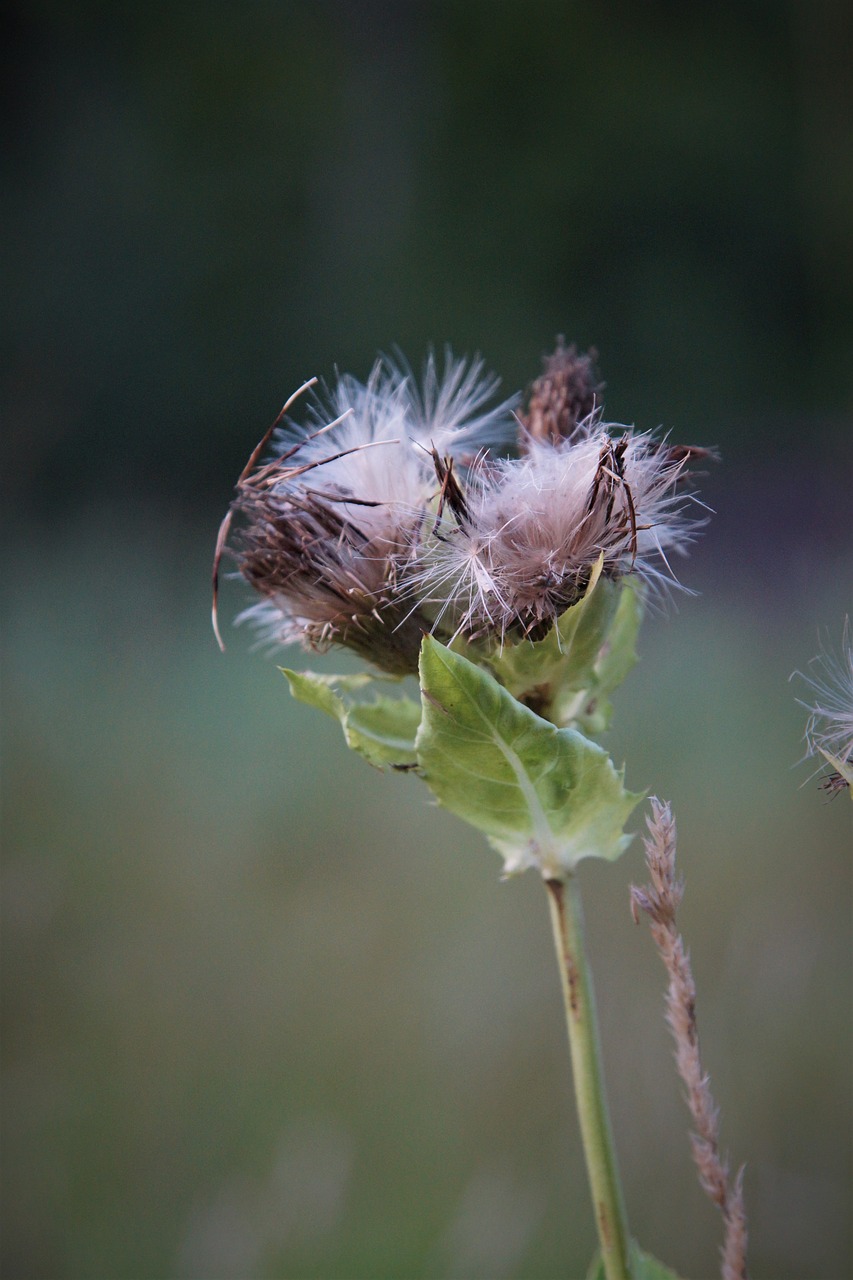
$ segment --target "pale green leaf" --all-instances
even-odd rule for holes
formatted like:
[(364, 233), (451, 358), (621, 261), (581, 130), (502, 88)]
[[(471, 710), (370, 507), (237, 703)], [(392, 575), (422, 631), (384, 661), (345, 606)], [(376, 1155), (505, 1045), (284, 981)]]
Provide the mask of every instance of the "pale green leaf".
[(490, 656), (489, 665), (498, 680), (517, 697), (544, 687), (578, 690), (585, 687), (590, 681), (594, 664), (605, 639), (618, 605), (618, 586), (601, 575), (602, 562), (600, 558), (593, 568), (584, 596), (575, 604), (566, 610), (543, 638), (537, 641), (522, 640), (513, 645), (506, 644), (501, 652)]
[(505, 858), (507, 873), (535, 865), (545, 875), (559, 876), (573, 869), (583, 857), (617, 858), (631, 839), (623, 834), (624, 823), (641, 797), (625, 791), (622, 777), (604, 750), (572, 729), (559, 729), (515, 700), (492, 676), (428, 636), (422, 643), (420, 670), (423, 713), (415, 744), (422, 773), (441, 804), (486, 833)]
[(421, 706), (409, 698), (390, 699), (381, 698), (376, 701), (352, 705), (347, 715), (345, 731), (350, 746), (376, 765), (412, 765), (416, 764), (415, 739), (421, 717)]
[(598, 735), (608, 727), (612, 711), (609, 696), (627, 676), (637, 662), (636, 643), (644, 611), (644, 588), (637, 578), (625, 578), (620, 585), (618, 600), (606, 637), (593, 665), (588, 684), (579, 693), (564, 687), (557, 690), (553, 706), (553, 719), (560, 724), (572, 723), (584, 733)]
[(636, 643), (644, 612), (645, 592), (642, 584), (637, 578), (626, 578), (622, 582), (616, 611), (604, 645), (594, 666), (595, 688), (605, 695), (611, 693), (626, 677), (637, 662)]
[(322, 711), (343, 723), (347, 708), (342, 698), (335, 692), (334, 685), (339, 682), (335, 678), (310, 672), (298, 672), (285, 668), (281, 669), (288, 682), (291, 693), (297, 700)]
[(376, 678), (367, 673), (345, 676), (323, 675), (311, 672), (297, 672), (282, 668), (293, 696), (300, 701), (323, 711), (341, 724), (347, 744), (375, 766), (410, 766), (416, 763), (414, 740), (421, 714), (420, 706), (411, 699), (378, 698), (371, 702), (349, 703), (338, 690), (348, 693), (357, 692), (370, 686)]
[(521, 641), (484, 657), (485, 664), (508, 690), (557, 725), (577, 727), (586, 734), (600, 734), (608, 725), (611, 713), (609, 696), (636, 663), (635, 645), (643, 611), (644, 588), (637, 578), (626, 577), (617, 583), (601, 574), (601, 559), (593, 569), (584, 597), (564, 612), (542, 641)]
[(660, 1262), (651, 1255), (643, 1251), (637, 1246), (633, 1244), (631, 1257), (633, 1280), (679, 1280), (677, 1274), (670, 1268)]
[[(642, 1250), (633, 1240), (630, 1245), (630, 1260), (632, 1280), (680, 1280), (675, 1272)], [(587, 1273), (586, 1280), (607, 1280), (603, 1261), (600, 1254), (596, 1254)]]

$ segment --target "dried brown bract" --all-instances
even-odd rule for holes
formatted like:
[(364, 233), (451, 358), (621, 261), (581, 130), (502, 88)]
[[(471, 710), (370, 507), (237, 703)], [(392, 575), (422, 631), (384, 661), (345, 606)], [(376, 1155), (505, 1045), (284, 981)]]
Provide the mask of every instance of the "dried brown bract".
[(573, 343), (567, 347), (562, 336), (557, 339), (557, 349), (543, 360), (544, 370), (541, 376), (532, 384), (527, 412), (519, 416), (523, 430), (520, 434), (520, 448), (525, 452), (528, 439), (556, 444), (563, 440), (572, 438), (579, 424), (592, 416), (598, 407), (605, 384), (598, 377), (595, 365), (599, 353), (594, 349), (582, 354)]

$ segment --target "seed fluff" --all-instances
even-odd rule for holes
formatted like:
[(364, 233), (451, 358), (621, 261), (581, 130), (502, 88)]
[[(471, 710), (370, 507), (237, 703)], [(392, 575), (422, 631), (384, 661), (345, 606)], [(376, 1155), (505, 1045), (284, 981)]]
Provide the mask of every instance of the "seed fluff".
[(810, 688), (812, 696), (809, 701), (797, 700), (810, 712), (805, 731), (806, 757), (821, 757), (833, 771), (823, 779), (821, 787), (831, 795), (853, 786), (853, 642), (849, 617), (844, 622), (840, 654), (827, 647), (810, 661), (807, 673), (795, 672)]
[(242, 575), (263, 599), (239, 616), (255, 624), (263, 640), (323, 650), (333, 643), (345, 645), (392, 674), (416, 672), (421, 637), (432, 623), (401, 594), (401, 581), (419, 547), (438, 485), (432, 456), (443, 456), (449, 469), (455, 460), (463, 470), (478, 453), (507, 437), (515, 426), (512, 400), (488, 409), (498, 381), (484, 373), (481, 361), (455, 360), (447, 350), (442, 374), (430, 354), (420, 387), (402, 360), (379, 359), (365, 385), (347, 374), (312, 397), (304, 425), (281, 424), (293, 398), (252, 455), (237, 484), (237, 496), (221, 528), (214, 571), (214, 618), (218, 567), (235, 516), (239, 523), (231, 543)]
[(675, 581), (668, 557), (672, 552), (683, 553), (702, 522), (688, 512), (693, 495), (682, 490), (689, 456), (699, 451), (665, 446), (649, 435), (604, 424), (593, 416), (574, 426), (570, 435), (559, 439), (523, 436), (523, 455), (516, 459), (483, 458), (469, 471), (462, 508), (454, 508), (408, 573), (410, 589), (443, 618), (450, 611), (457, 631), (475, 639), (489, 634), (504, 638), (540, 637), (585, 592), (593, 564), (603, 556), (603, 574), (614, 579), (633, 571), (652, 585)]

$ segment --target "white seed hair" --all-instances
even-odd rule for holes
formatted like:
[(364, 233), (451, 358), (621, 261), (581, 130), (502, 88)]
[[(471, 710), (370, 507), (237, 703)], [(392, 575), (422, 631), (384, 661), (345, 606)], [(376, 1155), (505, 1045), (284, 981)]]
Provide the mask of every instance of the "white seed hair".
[[(426, 358), (421, 386), (401, 357), (378, 359), (365, 384), (348, 374), (341, 375), (333, 388), (322, 388), (310, 404), (307, 427), (286, 426), (276, 434), (275, 443), (283, 451), (303, 439), (295, 463), (316, 468), (293, 478), (284, 473), (275, 489), (279, 494), (307, 489), (337, 503), (343, 515), (354, 520), (369, 538), (397, 543), (400, 523), (410, 524), (426, 508), (438, 488), (431, 450), (464, 464), (482, 450), (491, 450), (506, 440), (518, 428), (512, 412), (517, 399), (509, 399), (488, 410), (483, 407), (497, 389), (500, 379), (485, 372), (482, 360), (455, 359), (447, 349), (443, 374), (439, 374), (433, 353)], [(348, 495), (358, 500), (349, 505), (343, 500)], [(324, 430), (331, 420), (337, 424)]]
[[(485, 460), (470, 473), (466, 493), (467, 517), (445, 522), (409, 580), (415, 593), (456, 618), (457, 630), (475, 635), (496, 631), (502, 636), (520, 622), (522, 630), (553, 621), (583, 590), (590, 568), (603, 552), (605, 573), (614, 576), (633, 570), (650, 582), (675, 581), (667, 558), (670, 551), (684, 552), (700, 522), (686, 511), (693, 496), (675, 488), (684, 468), (652, 437), (590, 419), (572, 439), (554, 443), (530, 439), (522, 459)], [(621, 462), (613, 464), (611, 449), (622, 442)], [(608, 495), (596, 494), (596, 482), (611, 485)]]
[[(236, 499), (221, 526), (214, 567), (214, 615), (218, 565), (234, 515), (242, 517), (233, 545), (241, 574), (263, 599), (240, 616), (255, 624), (264, 640), (318, 647), (341, 642), (394, 673), (415, 670), (422, 631), (507, 642), (540, 637), (586, 591), (594, 565), (610, 579), (632, 572), (661, 590), (675, 583), (669, 554), (685, 551), (701, 521), (690, 507), (699, 500), (683, 486), (690, 460), (710, 451), (679, 446), (602, 421), (585, 364), (583, 387), (551, 386), (547, 409), (557, 415), (549, 430), (533, 431), (531, 416), (517, 413), (517, 396), (494, 404), (498, 381), (479, 360), (456, 360), (446, 348), (442, 367), (430, 353), (418, 379), (400, 354), (378, 359), (365, 383), (347, 374), (314, 392), (300, 423), (285, 415), (256, 448), (239, 479)], [(500, 456), (501, 447), (516, 441), (521, 457)], [(565, 433), (560, 415), (572, 408)]]
[(853, 764), (853, 640), (849, 616), (844, 623), (840, 654), (828, 647), (811, 660), (807, 673), (797, 672), (813, 692), (810, 701), (798, 700), (810, 712), (805, 732), (808, 756), (832, 756), (843, 764)]
[(453, 459), (463, 471), (477, 453), (494, 445), (517, 427), (510, 400), (487, 410), (498, 384), (479, 361), (455, 360), (447, 350), (441, 375), (432, 356), (427, 359), (421, 386), (401, 360), (377, 360), (366, 383), (345, 374), (313, 396), (303, 426), (289, 421), (274, 433), (269, 457), (240, 481), (235, 509), (242, 513), (246, 526), (239, 535), (240, 571), (265, 599), (239, 616), (255, 625), (262, 643), (299, 641), (317, 649), (337, 640), (363, 652), (374, 646), (381, 664), (396, 671), (407, 663), (416, 666), (420, 634), (430, 623), (416, 617), (398, 588), (403, 567), (415, 554), (439, 487), (434, 457)]

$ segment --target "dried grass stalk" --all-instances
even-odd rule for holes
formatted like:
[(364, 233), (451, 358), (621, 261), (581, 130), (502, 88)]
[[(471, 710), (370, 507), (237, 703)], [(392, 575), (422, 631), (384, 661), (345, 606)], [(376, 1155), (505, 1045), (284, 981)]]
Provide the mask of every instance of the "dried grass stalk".
[(722, 1280), (747, 1280), (746, 1258), (747, 1228), (743, 1195), (743, 1166), (730, 1181), (728, 1163), (719, 1153), (719, 1113), (712, 1097), (709, 1078), (701, 1064), (696, 1017), (696, 990), (688, 953), (676, 925), (676, 912), (683, 896), (684, 882), (675, 875), (676, 829), (670, 806), (652, 798), (652, 816), (646, 820), (649, 834), (644, 840), (650, 883), (643, 888), (631, 887), (632, 913), (637, 921), (639, 909), (649, 916), (652, 936), (670, 978), (666, 998), (666, 1019), (674, 1038), (677, 1069), (686, 1087), (686, 1098), (696, 1130), (690, 1136), (693, 1155), (703, 1190), (721, 1211), (724, 1224), (724, 1241), (722, 1249)]

